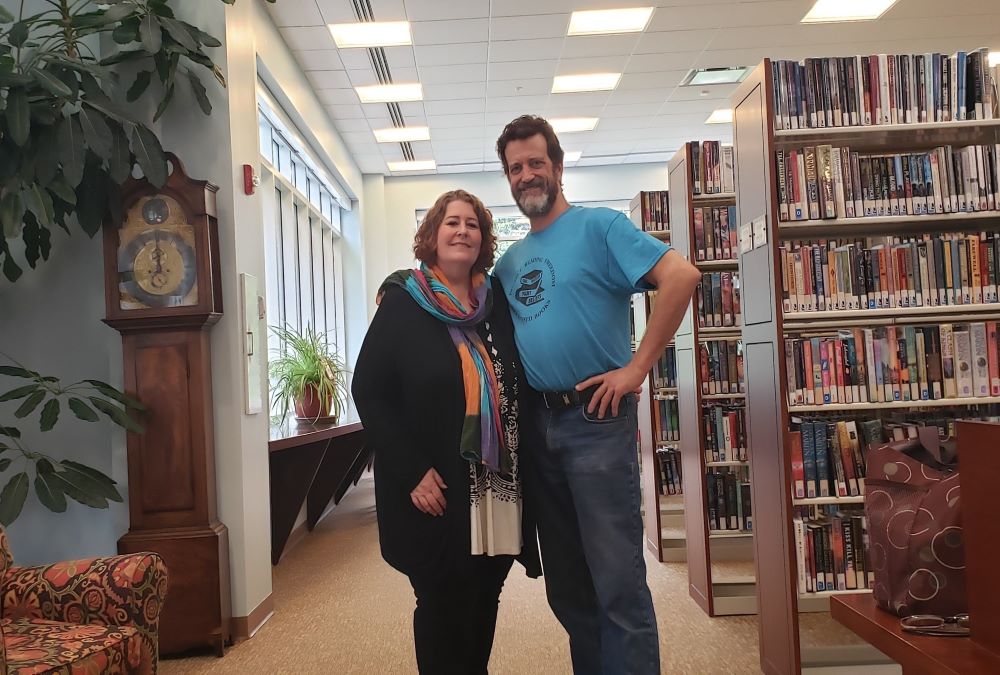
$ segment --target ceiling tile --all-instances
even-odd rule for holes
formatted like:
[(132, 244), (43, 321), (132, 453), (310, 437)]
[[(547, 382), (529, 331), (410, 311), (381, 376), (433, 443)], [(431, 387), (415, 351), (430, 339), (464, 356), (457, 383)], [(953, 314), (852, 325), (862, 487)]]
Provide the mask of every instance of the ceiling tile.
[(285, 27), (279, 29), (287, 44), (293, 49), (298, 51), (305, 50), (326, 50), (335, 47), (335, 43), (329, 29), (325, 26), (314, 26), (310, 27)]
[(366, 114), (366, 122), (369, 128), (373, 130), (376, 129), (381, 129), (393, 127), (394, 125), (388, 114), (387, 109), (384, 116), (374, 116), (370, 114)]
[[(379, 21), (403, 21), (407, 20), (407, 15), (403, 0), (369, 0), (371, 7), (374, 20)], [(344, 4), (350, 4), (349, 2)]]
[[(345, 2), (345, 0), (315, 0), (315, 3), (318, 7), (325, 23), (344, 23), (355, 22), (358, 20), (350, 2)], [(302, 0), (296, 0), (298, 3)]]
[[(482, 147), (482, 145), (477, 143), (472, 139), (439, 140), (433, 137), (431, 143), (434, 149), (435, 153), (450, 154), (459, 153), (470, 148)], [(478, 132), (482, 132), (481, 126)]]
[(674, 89), (673, 87), (665, 87), (663, 88), (652, 88), (646, 89), (624, 90), (620, 88), (611, 93), (608, 103), (612, 105), (627, 105), (639, 103), (648, 103), (661, 102), (665, 101)]
[(651, 72), (647, 73), (632, 73), (623, 75), (616, 91), (624, 91), (674, 87), (679, 84), (679, 80), (677, 79), (668, 72)]
[(479, 123), (473, 126), (461, 127), (439, 126), (432, 129), (431, 134), (432, 142), (458, 140), (466, 144), (470, 142), (470, 139), (480, 139), (485, 131), (481, 120)]
[(546, 78), (544, 79), (534, 79), (499, 81), (491, 81), (487, 83), (487, 98), (505, 96), (524, 96), (547, 95), (550, 93), (552, 85), (552, 78)]
[(460, 99), (441, 101), (427, 101), (423, 104), (428, 116), (454, 114), (485, 113), (485, 99), (481, 98), (474, 99)]
[(423, 83), (423, 88), (425, 100), (441, 100), (484, 97), (486, 94), (486, 83), (484, 82), (456, 83), (432, 84)]
[[(579, 107), (577, 108), (594, 107), (603, 107), (607, 102), (612, 92), (604, 91), (598, 92), (587, 92), (554, 94), (549, 97), (549, 106), (558, 106), (566, 108)], [(576, 116), (584, 116), (582, 112)]]
[(520, 80), (528, 77), (537, 78), (545, 77), (550, 78), (556, 74), (556, 69), (559, 62), (555, 60), (538, 60), (534, 61), (522, 61), (496, 62), (488, 64), (487, 76), (489, 81), (502, 80)]
[(351, 81), (346, 71), (338, 70), (319, 70), (315, 71), (307, 71), (308, 78), (313, 85), (315, 89), (349, 88), (351, 85)]
[(734, 93), (738, 86), (737, 84), (728, 84), (724, 85), (700, 86), (688, 86), (678, 87), (670, 94), (669, 101), (696, 100), (706, 100), (725, 101), (728, 105), (728, 100), (731, 94)]
[[(547, 38), (560, 39), (565, 37), (569, 26), (570, 13), (562, 14), (542, 14), (526, 19), (522, 16), (494, 17), (491, 22), (491, 39), (496, 41)], [(549, 3), (543, 2), (537, 4), (546, 5)]]
[(631, 54), (640, 38), (640, 34), (631, 34), (569, 37), (565, 41), (562, 53), (563, 58), (591, 57), (624, 55)]
[(544, 109), (524, 110), (523, 112), (527, 113), (542, 114), (547, 118), (584, 117), (595, 117), (599, 118), (603, 113), (604, 105), (586, 106), (581, 106), (577, 104), (567, 103), (561, 103), (557, 97), (551, 97)]
[(355, 131), (341, 130), (341, 136), (344, 141), (352, 146), (357, 145), (368, 145), (374, 143), (375, 141), (374, 137), (370, 130)]
[(526, 40), (497, 41), (491, 42), (489, 55), (490, 61), (500, 62), (507, 61), (545, 60), (561, 58), (563, 40), (542, 39)]
[(608, 56), (573, 58), (562, 58), (559, 62), (556, 75), (600, 72), (624, 72), (629, 59), (628, 55), (612, 55)]
[(371, 130), (369, 120), (362, 118), (354, 118), (350, 119), (342, 119), (337, 121), (335, 125), (339, 131), (343, 133), (354, 132), (365, 132), (371, 135)]
[(671, 31), (659, 32), (647, 32), (642, 34), (633, 53), (638, 54), (667, 53), (693, 51), (700, 51), (708, 46), (717, 31), (713, 29), (711, 30)]
[(542, 2), (535, 0), (492, 0), (492, 13), (494, 17), (517, 17), (523, 15), (538, 15), (562, 13), (570, 13), (578, 3), (573, 0), (546, 0)]
[(364, 118), (365, 116), (361, 106), (357, 104), (344, 104), (340, 105), (330, 105), (324, 106), (334, 119), (341, 119)]
[(323, 49), (320, 50), (295, 51), (294, 54), (297, 60), (304, 70), (341, 70), (344, 68), (337, 49)]
[(640, 128), (648, 128), (651, 118), (647, 116), (635, 116), (633, 117), (620, 117), (604, 118), (600, 120), (596, 130), (599, 131), (611, 131)]
[(366, 157), (355, 158), (359, 168), (363, 173), (369, 173), (374, 174), (387, 172), (387, 166), (384, 160), (380, 157), (374, 157), (364, 156)]
[(445, 20), (490, 17), (490, 0), (464, 0), (460, 2), (442, 2), (438, 0), (405, 0), (406, 15), (410, 21), (424, 21)]
[(351, 48), (338, 51), (344, 68), (348, 70), (370, 68), (372, 67), (371, 60), (367, 49), (361, 48)]
[(514, 119), (523, 114), (540, 114), (540, 110), (523, 109), (518, 111), (500, 112), (492, 112), (485, 115), (487, 130), (487, 135), (493, 134), (492, 130), (496, 130), (498, 136), (503, 127)]
[(660, 7), (656, 9), (646, 30), (652, 32), (704, 29), (713, 29), (723, 26), (744, 26), (749, 27), (798, 23), (808, 10), (810, 2), (803, 3), (799, 0), (780, 0), (778, 1), (751, 2), (672, 7)]
[(433, 158), (432, 145), (430, 141), (414, 141), (409, 143), (416, 158)]
[(360, 101), (355, 90), (351, 89), (342, 88), (340, 89), (324, 89), (315, 91), (318, 97), (325, 105), (336, 105), (359, 104)]
[(389, 67), (394, 74), (397, 69), (405, 68), (410, 69), (416, 68), (416, 62), (414, 56), (414, 48), (411, 46), (396, 46), (392, 47), (387, 47), (383, 48), (387, 58)]
[(615, 117), (632, 117), (646, 115), (653, 115), (661, 108), (661, 103), (654, 102), (652, 103), (643, 103), (624, 105), (607, 105), (602, 112), (602, 117), (606, 118)]
[(347, 70), (346, 73), (352, 86), (356, 87), (361, 86), (374, 85), (379, 84), (379, 80), (373, 68), (369, 66), (365, 68)]
[(421, 101), (415, 101), (411, 102), (402, 102), (397, 104), (404, 116), (423, 116), (425, 112), (425, 103)]
[(444, 164), (438, 163), (437, 168), (437, 172), (440, 174), (457, 173), (477, 173), (483, 171), (483, 163), (473, 163), (467, 164), (463, 163), (455, 164)]
[(488, 42), (480, 42), (476, 43), (466, 43), (446, 45), (431, 45), (414, 47), (416, 62), (420, 67), (447, 65), (458, 63), (470, 64), (487, 62)]
[(411, 18), (411, 34), (414, 46), (418, 47), (428, 45), (447, 45), (474, 42), (485, 42), (489, 40), (489, 19), (476, 19), (429, 21), (417, 21)]
[(273, 23), (278, 27), (297, 26), (310, 26), (321, 25), (325, 23), (314, 0), (304, 0), (297, 2), (290, 2), (271, 4), (266, 5), (269, 14)]
[(539, 109), (543, 109), (548, 101), (549, 96), (545, 95), (539, 96), (513, 96), (491, 97), (486, 100), (486, 108), (488, 112), (510, 112), (517, 113), (526, 110)]
[(719, 101), (708, 99), (701, 99), (697, 100), (677, 101), (670, 101), (664, 104), (659, 114), (691, 114), (704, 111), (706, 115), (720, 106)]
[(449, 84), (455, 82), (478, 82), (486, 79), (486, 63), (480, 64), (467, 64), (421, 67), (419, 71), (420, 83), (425, 84)]
[(621, 164), (626, 156), (624, 155), (617, 155), (609, 157), (589, 157), (585, 155), (576, 163), (576, 167), (591, 166), (600, 166)]
[(685, 52), (657, 54), (636, 54), (631, 56), (624, 74), (672, 71), (686, 71), (692, 67), (701, 53), (696, 51)]
[(634, 141), (622, 141), (620, 142), (598, 142), (588, 143), (586, 146), (585, 154), (590, 155), (628, 154), (636, 144)]
[(429, 125), (433, 128), (441, 126), (446, 127), (453, 126), (457, 127), (462, 126), (462, 127), (473, 126), (483, 123), (483, 114), (447, 114), (445, 115), (430, 115), (427, 117)]

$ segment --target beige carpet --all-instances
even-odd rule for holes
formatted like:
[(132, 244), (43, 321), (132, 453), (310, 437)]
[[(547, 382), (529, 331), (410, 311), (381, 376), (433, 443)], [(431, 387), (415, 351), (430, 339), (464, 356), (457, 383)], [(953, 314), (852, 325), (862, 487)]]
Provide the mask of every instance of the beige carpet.
[[(327, 518), (274, 568), (274, 594), (276, 613), (253, 638), (230, 649), (222, 660), (210, 656), (164, 661), (159, 671), (163, 675), (207, 673), (260, 674), (375, 674), (416, 673), (411, 630), (413, 595), (406, 579), (386, 565), (379, 556), (372, 481), (366, 477)], [(681, 675), (730, 675), (759, 672), (756, 617), (708, 618), (687, 595), (687, 570), (683, 563), (660, 564), (647, 556), (648, 578), (652, 590), (660, 634), (662, 672)], [(502, 594), (491, 672), (495, 675), (561, 674), (571, 672), (567, 638), (547, 607), (542, 580), (529, 580), (516, 563)]]

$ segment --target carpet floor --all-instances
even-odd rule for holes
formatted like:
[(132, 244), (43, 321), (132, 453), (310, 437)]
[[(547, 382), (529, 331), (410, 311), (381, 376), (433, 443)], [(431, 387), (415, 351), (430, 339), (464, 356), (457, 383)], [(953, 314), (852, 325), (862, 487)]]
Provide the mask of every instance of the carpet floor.
[[(160, 675), (228, 674), (399, 674), (416, 672), (412, 641), (413, 594), (406, 578), (385, 564), (380, 557), (375, 516), (373, 483), (369, 475), (358, 484), (323, 522), (290, 551), (274, 569), (273, 586), (275, 613), (253, 638), (231, 648), (222, 660), (209, 656), (163, 660)], [(647, 556), (648, 578), (654, 601), (660, 637), (662, 673), (682, 675), (729, 675), (759, 673), (756, 616), (710, 618), (687, 596), (687, 567), (682, 563), (660, 563)], [(571, 674), (567, 637), (547, 606), (542, 580), (528, 579), (516, 563), (503, 590), (490, 669), (494, 675)]]

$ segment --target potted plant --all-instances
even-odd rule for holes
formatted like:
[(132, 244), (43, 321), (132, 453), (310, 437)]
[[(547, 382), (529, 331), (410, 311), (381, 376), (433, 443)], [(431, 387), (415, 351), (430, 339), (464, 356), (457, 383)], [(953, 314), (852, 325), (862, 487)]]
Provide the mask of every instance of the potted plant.
[(310, 422), (326, 421), (337, 422), (345, 405), (346, 397), (346, 368), (324, 335), (318, 332), (308, 323), (302, 332), (291, 326), (272, 326), (271, 330), (281, 339), (282, 347), (269, 364), (272, 390), (272, 409), (280, 409), (280, 419), (284, 420), (290, 407), (294, 408), (297, 419)]

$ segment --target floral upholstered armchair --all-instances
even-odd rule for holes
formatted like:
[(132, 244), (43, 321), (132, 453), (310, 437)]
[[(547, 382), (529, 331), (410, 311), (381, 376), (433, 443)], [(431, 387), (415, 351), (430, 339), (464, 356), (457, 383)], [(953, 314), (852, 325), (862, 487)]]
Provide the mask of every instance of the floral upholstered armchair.
[(157, 554), (138, 554), (64, 562), (38, 567), (14, 567), (5, 532), (0, 528), (0, 628), (3, 637), (0, 643), (0, 673), (15, 675), (55, 674), (60, 675), (85, 675), (156, 674), (158, 658), (158, 621), (167, 588), (167, 569)]

